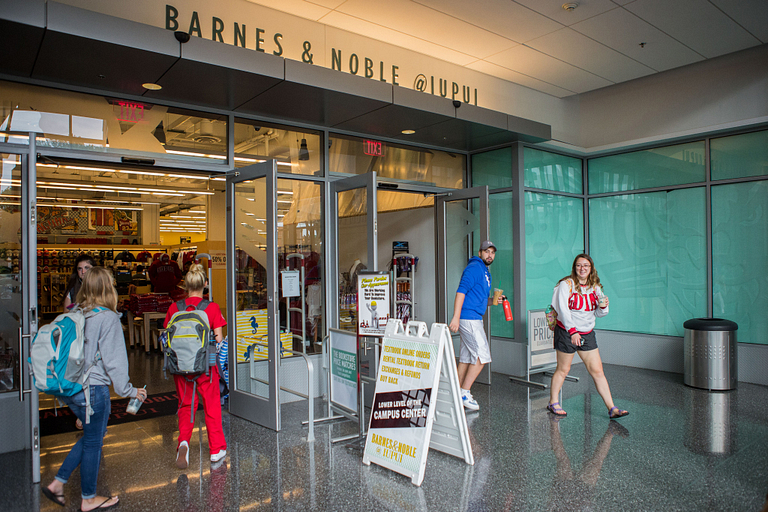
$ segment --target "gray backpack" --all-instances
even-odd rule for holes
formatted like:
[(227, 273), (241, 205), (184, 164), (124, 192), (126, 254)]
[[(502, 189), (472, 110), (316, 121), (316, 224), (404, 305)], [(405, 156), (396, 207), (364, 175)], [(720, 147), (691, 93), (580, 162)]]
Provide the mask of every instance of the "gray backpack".
[(165, 362), (164, 369), (171, 374), (189, 377), (196, 377), (203, 373), (209, 375), (212, 356), (216, 351), (213, 335), (205, 309), (211, 302), (203, 299), (194, 310), (188, 311), (184, 299), (176, 303), (178, 310), (171, 318), (166, 328), (167, 339), (164, 345)]

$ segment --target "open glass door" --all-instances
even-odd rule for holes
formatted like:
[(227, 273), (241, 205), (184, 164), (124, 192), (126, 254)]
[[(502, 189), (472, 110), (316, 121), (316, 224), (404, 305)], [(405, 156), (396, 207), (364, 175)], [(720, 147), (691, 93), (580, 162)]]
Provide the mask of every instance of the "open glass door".
[[(35, 262), (36, 250), (36, 175), (34, 162), (30, 165), (28, 156), (3, 153), (0, 171), (0, 440), (0, 453), (31, 449), (31, 468), (33, 482), (40, 482), (40, 446), (38, 404), (38, 393), (32, 387), (26, 362), (31, 337), (37, 330), (37, 275)], [(34, 155), (34, 139), (29, 154)]]
[[(436, 252), (437, 270), (438, 310), (438, 322), (448, 323), (453, 315), (455, 294), (463, 271), (470, 257), (477, 254), (481, 242), (489, 238), (489, 216), (488, 212), (489, 194), (487, 186), (465, 189), (438, 196), (435, 201), (436, 234), (437, 242)], [(476, 381), (480, 383), (490, 384), (491, 365), (487, 364)], [(455, 353), (459, 354), (459, 333), (452, 333)], [(490, 342), (490, 327), (489, 316), (486, 312), (484, 319), (486, 334)]]
[(275, 160), (265, 162), (238, 169), (237, 174), (227, 180), (227, 242), (228, 326), (230, 382), (230, 413), (276, 431), (280, 431), (279, 396), (279, 372), (280, 344), (277, 269), (277, 166)]
[(335, 181), (331, 185), (331, 207), (334, 217), (331, 227), (334, 231), (336, 246), (334, 267), (336, 284), (335, 288), (338, 292), (335, 322), (335, 327), (343, 330), (356, 331), (356, 276), (362, 270), (378, 270), (377, 246), (376, 201), (377, 181), (375, 172)]
[[(333, 218), (330, 224), (337, 251), (332, 251), (334, 274), (334, 287), (337, 307), (330, 310), (336, 314), (330, 325), (342, 330), (357, 332), (357, 276), (361, 270), (378, 270), (377, 245), (377, 179), (375, 171), (365, 174), (335, 181), (331, 185), (331, 210)], [(373, 378), (378, 367), (378, 349), (366, 345), (360, 346), (358, 337), (358, 351), (360, 375)], [(364, 400), (358, 399), (358, 417), (364, 417), (363, 403), (370, 404), (373, 397), (374, 385), (364, 386), (365, 393)]]

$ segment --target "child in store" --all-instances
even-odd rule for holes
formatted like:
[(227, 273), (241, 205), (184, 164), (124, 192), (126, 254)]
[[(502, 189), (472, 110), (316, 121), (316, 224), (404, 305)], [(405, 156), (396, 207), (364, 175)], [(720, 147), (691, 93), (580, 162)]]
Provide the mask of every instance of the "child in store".
[[(187, 377), (180, 375), (173, 375), (179, 399), (178, 417), (179, 433), (176, 460), (177, 467), (183, 469), (189, 466), (189, 443), (194, 427), (192, 412), (197, 410), (197, 394), (203, 403), (211, 463), (220, 462), (226, 455), (227, 444), (223, 431), (218, 368), (213, 365), (210, 369), (210, 375), (200, 375), (196, 382), (196, 387)], [(202, 265), (193, 264), (184, 279), (184, 286), (188, 294), (185, 303), (186, 310), (192, 310), (203, 301), (203, 290), (208, 284), (206, 274)], [(210, 302), (205, 311), (218, 346), (223, 340), (223, 327), (227, 324), (217, 303)], [(169, 307), (164, 324), (167, 326), (172, 316), (179, 310), (176, 302)]]

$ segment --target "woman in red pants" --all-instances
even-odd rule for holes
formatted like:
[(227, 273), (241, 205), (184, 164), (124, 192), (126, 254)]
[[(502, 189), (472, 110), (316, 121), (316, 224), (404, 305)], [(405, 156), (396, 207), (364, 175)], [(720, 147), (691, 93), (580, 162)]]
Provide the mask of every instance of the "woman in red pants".
[[(202, 375), (196, 380), (196, 387), (189, 379), (179, 375), (173, 375), (179, 399), (178, 417), (179, 433), (176, 460), (177, 468), (184, 469), (189, 465), (189, 443), (194, 427), (193, 413), (197, 408), (197, 394), (202, 400), (208, 437), (211, 462), (218, 462), (226, 456), (226, 440), (223, 432), (218, 369), (215, 365), (210, 370), (210, 376)], [(185, 310), (193, 310), (203, 301), (203, 290), (208, 283), (202, 264), (193, 264), (184, 279), (184, 286), (188, 294), (185, 304)], [(208, 318), (210, 327), (214, 334), (217, 345), (223, 341), (223, 326), (227, 325), (218, 305), (211, 301), (204, 311)], [(166, 327), (174, 314), (180, 310), (175, 302), (168, 310), (165, 321)]]

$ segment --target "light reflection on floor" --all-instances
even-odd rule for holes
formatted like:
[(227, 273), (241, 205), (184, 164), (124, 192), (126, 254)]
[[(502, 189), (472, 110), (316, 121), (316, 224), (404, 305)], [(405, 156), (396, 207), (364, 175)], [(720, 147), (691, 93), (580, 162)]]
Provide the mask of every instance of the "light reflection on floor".
[[(298, 414), (284, 422), (285, 430), (278, 434), (225, 413), (229, 453), (225, 463), (212, 468), (201, 416), (191, 444), (190, 467), (182, 472), (174, 466), (176, 418), (167, 417), (109, 426), (99, 480), (99, 493), (121, 495), (120, 511), (287, 510), (357, 510), (454, 511), (485, 510), (761, 510), (768, 487), (768, 389), (743, 383), (733, 392), (711, 393), (686, 387), (679, 375), (606, 365), (606, 373), (617, 404), (631, 412), (617, 424), (608, 420), (605, 408), (580, 364), (571, 372), (583, 379), (578, 383), (566, 383), (562, 403), (569, 416), (557, 421), (545, 409), (549, 393), (512, 383), (503, 375), (493, 374), (493, 384), (472, 390), (482, 409), (467, 416), (476, 464), (469, 467), (462, 460), (437, 452), (430, 452), (423, 485), (415, 488), (407, 478), (377, 466), (363, 466), (360, 448), (330, 443), (330, 439), (355, 432), (356, 425), (347, 421), (315, 428), (316, 441), (308, 445)], [(30, 482), (28, 462), (22, 452), (0, 456), (0, 510), (63, 510), (45, 499)], [(42, 481), (49, 482), (80, 433), (66, 433), (42, 438)], [(67, 510), (76, 510), (79, 503), (79, 471), (66, 487)]]

